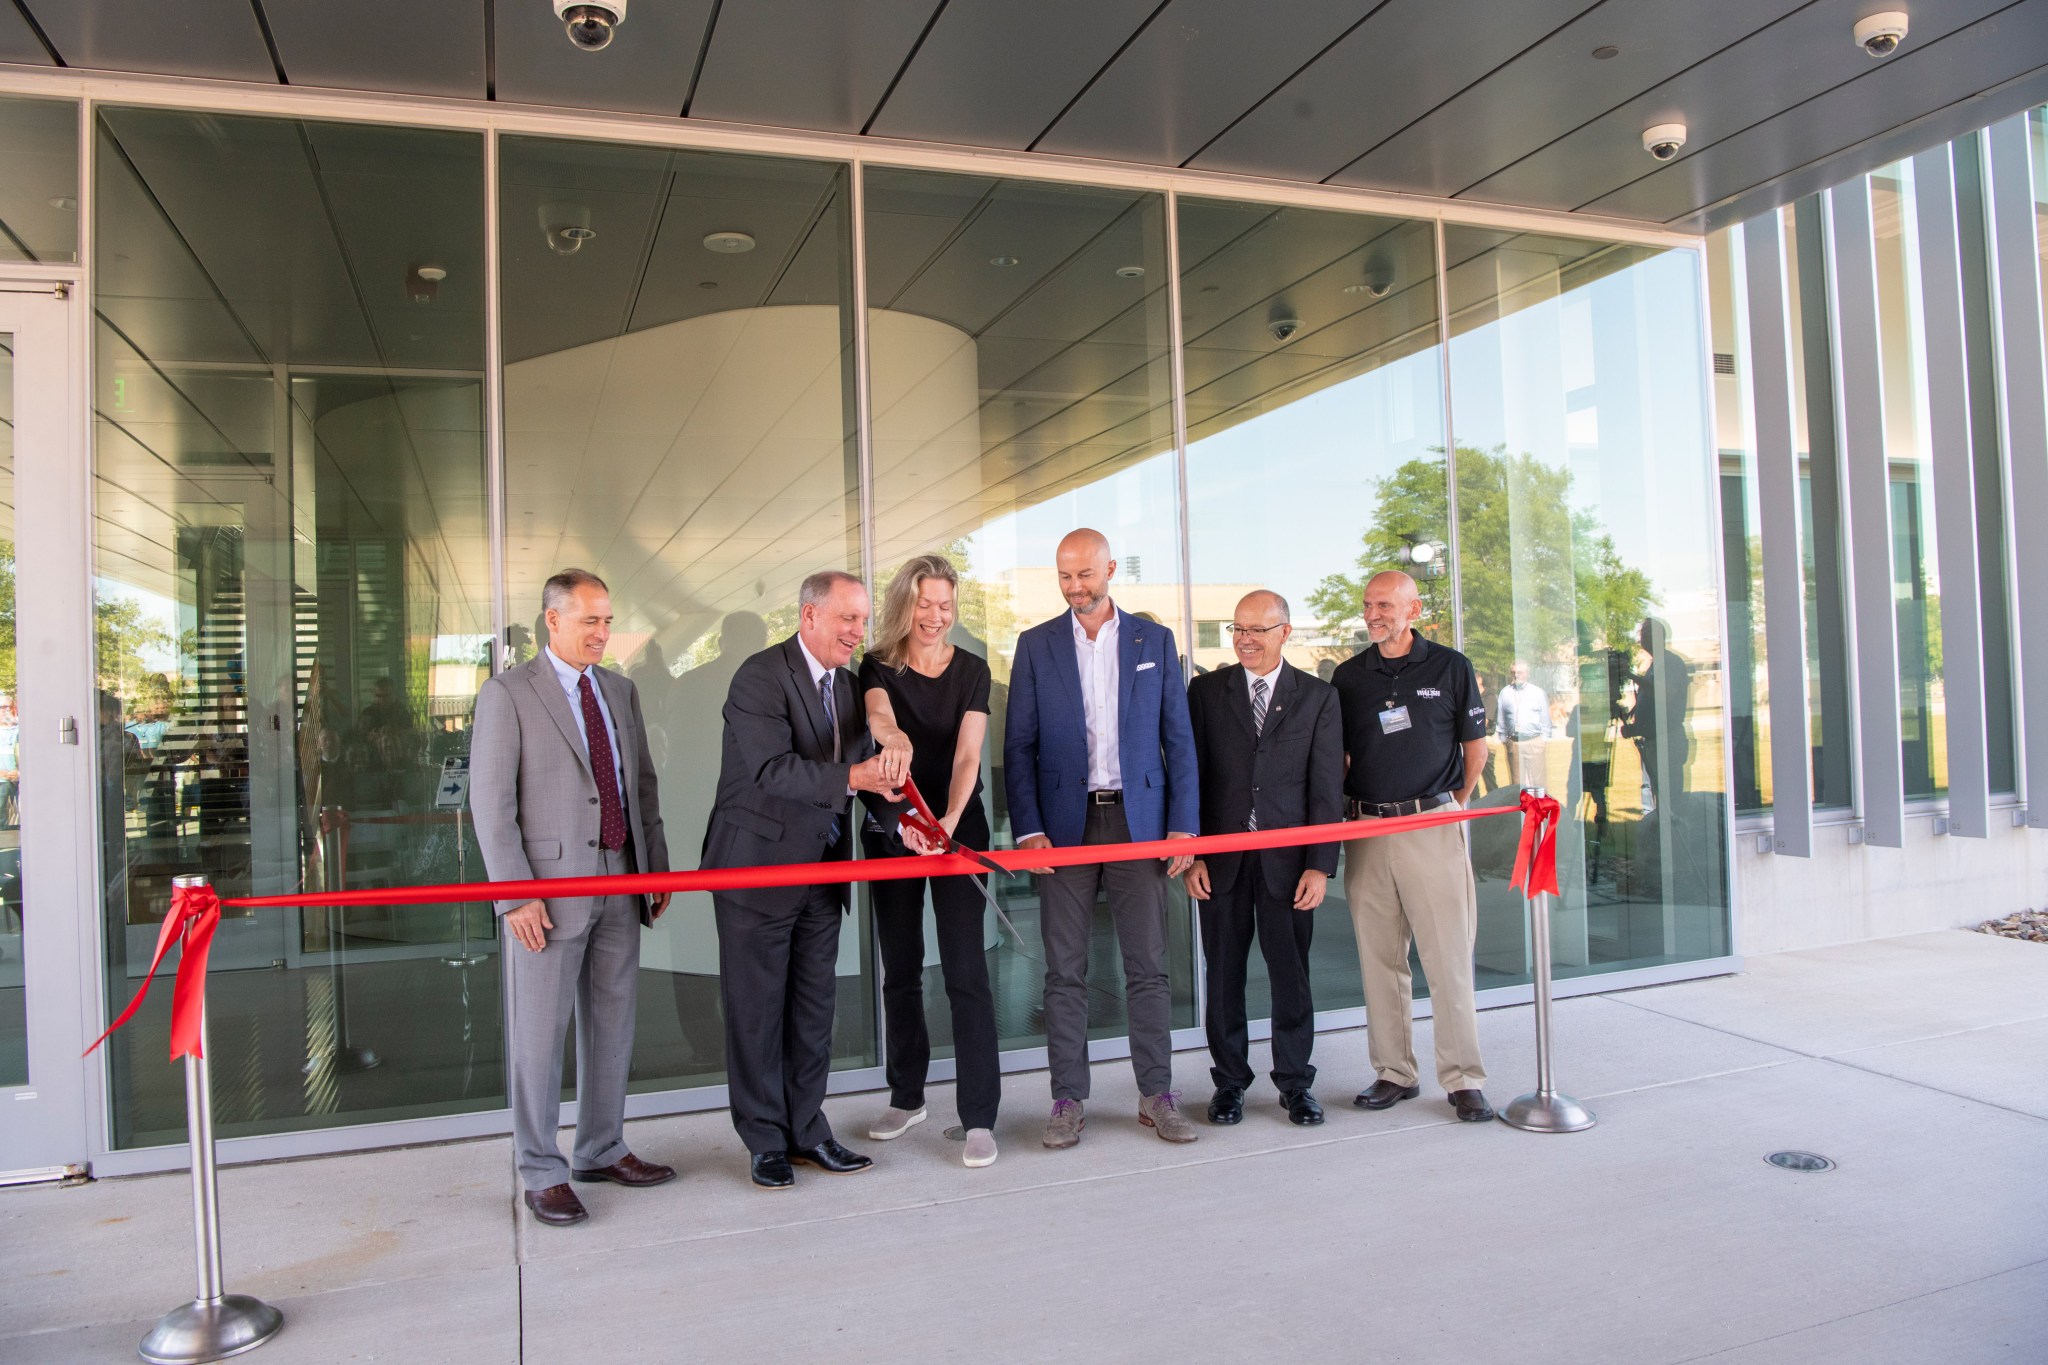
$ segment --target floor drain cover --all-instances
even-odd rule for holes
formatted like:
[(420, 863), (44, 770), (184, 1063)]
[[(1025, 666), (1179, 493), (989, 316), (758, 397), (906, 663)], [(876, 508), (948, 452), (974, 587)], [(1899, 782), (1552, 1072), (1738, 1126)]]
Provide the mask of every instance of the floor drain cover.
[(1821, 1172), (1834, 1169), (1835, 1164), (1832, 1160), (1813, 1153), (1794, 1151), (1778, 1151), (1770, 1154), (1765, 1158), (1769, 1164), (1783, 1169), (1806, 1172)]

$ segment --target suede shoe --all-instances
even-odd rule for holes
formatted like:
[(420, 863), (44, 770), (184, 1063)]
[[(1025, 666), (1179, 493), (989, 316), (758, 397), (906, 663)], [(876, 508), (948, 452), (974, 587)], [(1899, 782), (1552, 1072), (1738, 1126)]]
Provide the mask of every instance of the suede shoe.
[(1056, 1099), (1053, 1105), (1043, 1133), (1042, 1145), (1049, 1149), (1065, 1149), (1078, 1144), (1085, 1123), (1082, 1101), (1067, 1099)]
[(602, 1168), (571, 1171), (572, 1180), (585, 1183), (609, 1182), (630, 1187), (645, 1187), (663, 1184), (674, 1179), (677, 1173), (673, 1167), (646, 1162), (629, 1152), (617, 1162)]
[(1465, 1122), (1485, 1122), (1496, 1118), (1496, 1112), (1487, 1102), (1481, 1090), (1473, 1088), (1450, 1092), (1448, 1097), (1458, 1119)]
[(1301, 1126), (1316, 1126), (1325, 1122), (1325, 1114), (1319, 1103), (1307, 1088), (1295, 1088), (1283, 1092), (1280, 1097), (1280, 1105), (1287, 1111), (1290, 1123)]
[(1199, 1135), (1187, 1117), (1177, 1106), (1178, 1092), (1171, 1091), (1141, 1098), (1138, 1116), (1143, 1125), (1153, 1128), (1161, 1139), (1173, 1143), (1191, 1143), (1198, 1140)]
[(872, 1140), (887, 1141), (903, 1136), (912, 1127), (925, 1121), (929, 1114), (923, 1106), (910, 1111), (892, 1106), (885, 1109), (884, 1114), (869, 1128), (868, 1135)]
[(1218, 1125), (1236, 1125), (1242, 1120), (1244, 1089), (1228, 1086), (1219, 1086), (1208, 1106), (1207, 1117), (1210, 1123)]
[(1375, 1111), (1388, 1109), (1398, 1102), (1417, 1097), (1420, 1093), (1419, 1085), (1402, 1086), (1381, 1078), (1355, 1098), (1354, 1102), (1357, 1107)]
[(552, 1226), (565, 1226), (586, 1221), (589, 1213), (569, 1184), (562, 1183), (537, 1191), (526, 1191), (522, 1200), (539, 1222)]
[(788, 1155), (790, 1161), (814, 1166), (829, 1173), (838, 1174), (858, 1173), (873, 1166), (872, 1158), (848, 1150), (834, 1138), (828, 1138), (822, 1142), (809, 1148), (791, 1150)]

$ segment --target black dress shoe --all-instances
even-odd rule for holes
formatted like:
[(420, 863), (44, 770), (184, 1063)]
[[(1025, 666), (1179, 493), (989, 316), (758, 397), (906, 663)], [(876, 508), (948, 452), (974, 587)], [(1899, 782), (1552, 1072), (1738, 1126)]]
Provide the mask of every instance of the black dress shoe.
[(785, 1189), (793, 1187), (795, 1182), (788, 1154), (782, 1151), (770, 1151), (753, 1154), (751, 1161), (751, 1179), (756, 1185), (768, 1189)]
[(1483, 1122), (1493, 1120), (1496, 1116), (1495, 1110), (1489, 1106), (1481, 1089), (1463, 1089), (1451, 1092), (1448, 1097), (1460, 1121), (1471, 1122)]
[(1286, 1109), (1291, 1123), (1302, 1126), (1316, 1126), (1326, 1121), (1323, 1109), (1307, 1088), (1296, 1088), (1281, 1092), (1280, 1105)]
[(1395, 1103), (1417, 1097), (1420, 1093), (1419, 1085), (1401, 1086), (1381, 1078), (1355, 1098), (1354, 1104), (1358, 1107), (1370, 1110), (1384, 1110), (1392, 1107)]
[(524, 1192), (523, 1201), (539, 1222), (553, 1226), (566, 1226), (584, 1221), (589, 1215), (576, 1194), (566, 1182), (542, 1190)]
[(1220, 1125), (1236, 1125), (1242, 1118), (1243, 1088), (1223, 1086), (1217, 1088), (1208, 1106), (1207, 1117), (1210, 1123)]
[(870, 1168), (873, 1164), (871, 1158), (855, 1153), (841, 1145), (836, 1139), (829, 1138), (810, 1148), (792, 1150), (788, 1155), (788, 1160), (815, 1166), (829, 1173), (839, 1174), (854, 1173)]

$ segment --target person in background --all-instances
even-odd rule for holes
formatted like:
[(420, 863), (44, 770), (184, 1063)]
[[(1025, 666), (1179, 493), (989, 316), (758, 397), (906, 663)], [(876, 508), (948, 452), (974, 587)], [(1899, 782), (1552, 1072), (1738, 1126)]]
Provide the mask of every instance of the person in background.
[(1511, 666), (1509, 683), (1501, 689), (1497, 702), (1495, 732), (1503, 744), (1507, 758), (1509, 785), (1519, 788), (1545, 786), (1544, 743), (1550, 732), (1549, 699), (1543, 689), (1529, 681), (1530, 669), (1525, 661), (1516, 659)]
[[(981, 756), (989, 720), (991, 673), (985, 660), (950, 641), (957, 610), (958, 573), (947, 559), (931, 553), (913, 558), (898, 571), (885, 596), (879, 629), (858, 673), (869, 727), (884, 755), (898, 755), (948, 834), (970, 849), (987, 850), (991, 833), (981, 798)], [(951, 1018), (956, 1060), (956, 1105), (965, 1134), (964, 1165), (983, 1168), (997, 1160), (993, 1131), (1001, 1090), (997, 1029), (984, 945), (985, 903), (971, 876), (929, 878), (935, 930)], [(875, 1140), (893, 1140), (925, 1120), (924, 1090), (931, 1050), (923, 996), (925, 878), (874, 882), (870, 894), (882, 968), (890, 1104), (868, 1133)], [(868, 820), (863, 829), (863, 847), (869, 858), (904, 855), (904, 842)]]

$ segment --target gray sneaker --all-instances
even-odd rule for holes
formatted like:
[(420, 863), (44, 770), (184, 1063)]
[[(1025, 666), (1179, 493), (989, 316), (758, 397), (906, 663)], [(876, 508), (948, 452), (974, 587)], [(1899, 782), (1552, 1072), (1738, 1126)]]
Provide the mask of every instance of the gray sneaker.
[(1178, 1092), (1169, 1092), (1141, 1098), (1139, 1109), (1139, 1119), (1144, 1125), (1154, 1128), (1160, 1138), (1168, 1142), (1190, 1143), (1198, 1140), (1199, 1135), (1188, 1118), (1177, 1107)]
[(1061, 1099), (1055, 1101), (1045, 1128), (1042, 1140), (1044, 1147), (1051, 1149), (1069, 1148), (1078, 1144), (1084, 1123), (1082, 1103), (1077, 1100)]

